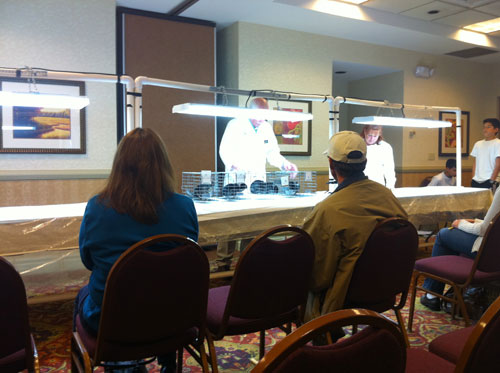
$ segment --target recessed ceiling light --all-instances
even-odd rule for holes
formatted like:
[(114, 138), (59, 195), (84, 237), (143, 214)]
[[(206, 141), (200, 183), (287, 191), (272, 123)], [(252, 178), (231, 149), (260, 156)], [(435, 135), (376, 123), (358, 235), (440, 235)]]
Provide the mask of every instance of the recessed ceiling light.
[(430, 15), (432, 15), (437, 14), (441, 11), (437, 10), (431, 10), (426, 13)]
[(340, 1), (353, 4), (357, 4), (358, 5), (368, 1), (369, 0), (340, 0)]
[(465, 29), (483, 33), (490, 33), (495, 32), (500, 30), (500, 17), (493, 19), (465, 26), (464, 27)]

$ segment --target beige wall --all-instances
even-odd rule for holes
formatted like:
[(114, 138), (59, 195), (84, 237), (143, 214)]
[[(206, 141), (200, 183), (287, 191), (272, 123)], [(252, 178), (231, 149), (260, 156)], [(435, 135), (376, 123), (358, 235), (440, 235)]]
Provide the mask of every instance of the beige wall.
[[(105, 73), (115, 74), (115, 0), (1, 0), (0, 5), (0, 66), (16, 68), (26, 66), (58, 70)], [(0, 206), (55, 204), (86, 201), (101, 188), (111, 164), (116, 146), (116, 88), (114, 84), (86, 82), (86, 94), (92, 103), (86, 108), (86, 154), (0, 154)]]
[[(58, 70), (107, 73), (115, 74), (115, 0), (1, 0), (0, 5), (0, 66), (16, 68), (26, 66)], [(87, 154), (70, 155), (58, 154), (0, 154), (0, 176), (7, 176), (17, 170), (36, 171), (39, 175), (52, 174), (56, 171), (85, 169), (90, 170), (102, 170), (110, 168), (116, 145), (116, 88), (114, 84), (86, 82), (86, 93), (91, 102), (86, 111)]]
[[(374, 77), (352, 81), (348, 86), (348, 97), (361, 98), (371, 100), (387, 100), (390, 102), (404, 102), (404, 79), (402, 71), (393, 73), (381, 75)], [(352, 124), (352, 118), (359, 116), (381, 115), (390, 116), (400, 116), (402, 113), (391, 110), (355, 105), (343, 105), (340, 109), (348, 112), (346, 128), (360, 133), (363, 125)], [(404, 150), (402, 146), (403, 129), (398, 127), (387, 127), (383, 129), (383, 138), (392, 146), (394, 155), (395, 166), (400, 169), (403, 165), (403, 158)]]
[[(373, 45), (365, 43), (270, 27), (246, 23), (237, 23), (220, 32), (220, 37), (237, 39), (238, 57), (229, 62), (238, 67), (238, 78), (225, 81), (221, 78), (217, 83), (236, 88), (229, 83), (236, 81), (239, 89), (264, 89), (268, 88), (307, 93), (327, 94), (331, 92), (332, 76), (332, 63), (336, 60), (355, 63), (389, 67), (402, 72), (404, 85), (403, 92), (404, 102), (409, 104), (449, 106), (458, 106), (471, 112), (471, 145), (481, 138), (480, 122), (485, 116), (496, 115), (496, 98), (499, 92), (498, 79), (493, 83), (495, 87), (491, 88), (492, 76), (499, 77), (498, 67), (445, 56), (432, 56), (406, 50)], [(415, 171), (421, 168), (441, 170), (445, 159), (437, 157), (438, 137), (436, 130), (418, 129), (410, 140), (409, 130), (405, 129), (402, 135), (401, 144), (392, 144), (401, 147), (403, 168)], [(325, 162), (322, 152), (327, 146), (328, 136), (328, 108), (325, 104), (313, 103), (313, 132), (312, 155), (308, 157), (289, 157), (301, 168), (326, 168)], [(413, 76), (413, 70), (417, 64), (424, 62), (436, 66), (436, 74), (430, 79), (418, 79)], [(435, 153), (435, 159), (431, 161), (427, 159), (429, 153)], [(465, 159), (464, 166), (470, 167), (470, 160)], [(434, 113), (436, 119), (438, 114)]]

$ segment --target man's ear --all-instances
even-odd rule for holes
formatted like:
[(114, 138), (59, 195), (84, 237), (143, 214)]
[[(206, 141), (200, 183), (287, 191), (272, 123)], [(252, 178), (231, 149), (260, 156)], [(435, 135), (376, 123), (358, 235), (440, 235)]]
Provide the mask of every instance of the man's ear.
[(335, 169), (333, 161), (330, 157), (328, 157), (330, 169), (330, 171), (332, 175), (335, 179), (337, 179), (335, 171)]

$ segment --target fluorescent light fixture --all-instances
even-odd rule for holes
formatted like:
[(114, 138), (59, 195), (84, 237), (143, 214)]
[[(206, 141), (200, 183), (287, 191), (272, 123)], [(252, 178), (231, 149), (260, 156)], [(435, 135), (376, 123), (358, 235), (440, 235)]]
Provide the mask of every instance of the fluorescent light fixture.
[(0, 91), (0, 106), (11, 106), (34, 107), (59, 108), (80, 109), (89, 105), (89, 99), (85, 96), (76, 96), (40, 93), (36, 92), (16, 92)]
[(343, 2), (344, 2), (358, 5), (364, 3), (369, 0), (339, 0)]
[(465, 28), (465, 29), (483, 33), (490, 33), (495, 32), (500, 30), (500, 17), (497, 18), (488, 20), (469, 25), (463, 27)]
[(342, 17), (360, 20), (370, 20), (370, 17), (364, 12), (362, 8), (356, 5), (350, 4), (345, 2), (326, 0), (317, 0), (308, 2), (309, 5), (306, 7), (311, 10)]
[(2, 128), (2, 130), (6, 131), (7, 130), (14, 130), (12, 131), (19, 130), (33, 130), (36, 128), (33, 126), (13, 126), (3, 125)]
[(305, 121), (313, 119), (313, 115), (309, 113), (305, 113), (282, 110), (277, 110), (255, 109), (235, 107), (203, 104), (186, 103), (173, 106), (172, 113), (199, 115), (203, 115), (221, 117), (243, 118), (276, 121), (289, 121), (293, 122), (298, 121)]
[(491, 42), (491, 38), (484, 34), (467, 30), (461, 29), (452, 34), (452, 38), (463, 42), (482, 46), (487, 47), (495, 47), (495, 45)]
[(403, 127), (435, 128), (451, 127), (451, 122), (445, 121), (423, 119), (413, 118), (391, 117), (373, 116), (367, 116), (363, 117), (357, 117), (353, 118), (352, 122), (354, 123), (368, 125), (396, 126)]

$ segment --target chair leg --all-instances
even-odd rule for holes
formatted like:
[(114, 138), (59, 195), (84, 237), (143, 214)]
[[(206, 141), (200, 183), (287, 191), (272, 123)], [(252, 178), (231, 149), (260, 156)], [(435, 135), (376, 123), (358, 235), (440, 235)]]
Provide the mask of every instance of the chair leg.
[(462, 294), (463, 288), (460, 288), (456, 293), (457, 300), (460, 306), (465, 323), (466, 328), (467, 327), (470, 325), (470, 321)]
[(412, 287), (410, 301), (410, 305), (408, 321), (408, 331), (412, 333), (412, 326), (414, 314), (415, 305), (416, 297), (417, 284), (418, 278), (420, 275), (419, 274), (414, 272), (414, 276), (413, 282), (411, 286)]
[(259, 354), (259, 360), (260, 360), (264, 357), (265, 351), (265, 330), (261, 330), (259, 334), (260, 334)]
[(183, 361), (183, 348), (179, 348), (177, 351), (177, 373), (182, 373)]
[(394, 309), (399, 326), (405, 340), (406, 346), (408, 349), (410, 346), (409, 341), (408, 334), (405, 327), (403, 319), (401, 313), (399, 309)]
[(352, 335), (356, 334), (358, 331), (358, 326), (357, 324), (353, 324), (352, 327)]
[(212, 372), (214, 373), (218, 373), (218, 369), (217, 358), (213, 338), (209, 331), (207, 329), (206, 337), (208, 345), (210, 358), (212, 367)]
[(202, 362), (202, 370), (204, 373), (208, 373), (209, 371), (208, 362), (206, 353), (204, 343), (200, 343), (199, 350), (200, 355)]
[(92, 361), (91, 363), (90, 357), (80, 337), (77, 332), (73, 332), (71, 342), (71, 372), (78, 372), (91, 373), (93, 370)]

